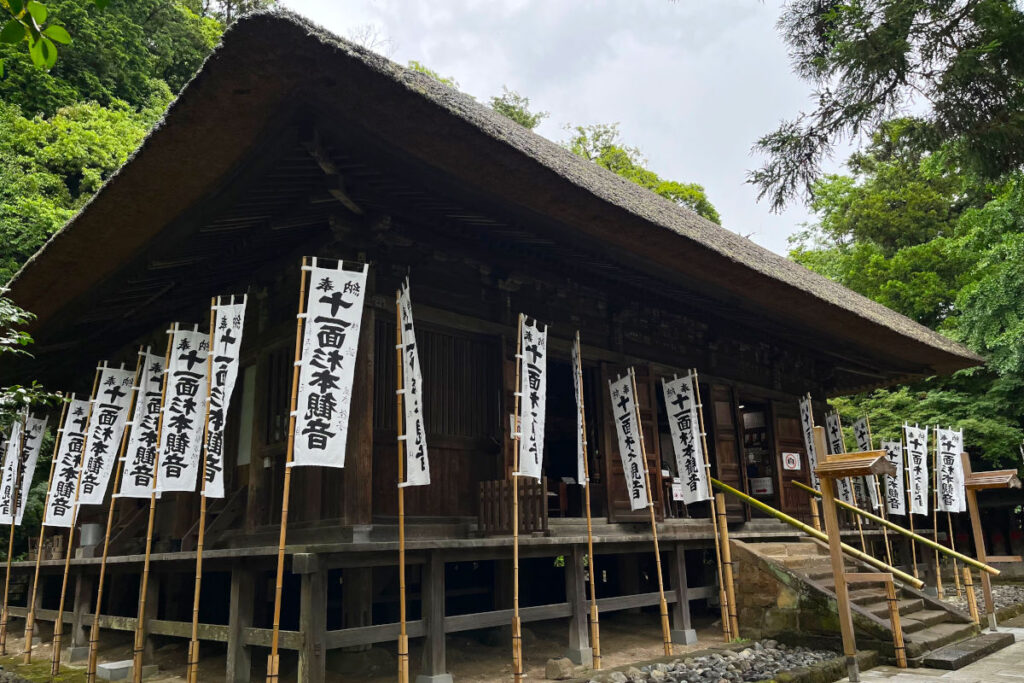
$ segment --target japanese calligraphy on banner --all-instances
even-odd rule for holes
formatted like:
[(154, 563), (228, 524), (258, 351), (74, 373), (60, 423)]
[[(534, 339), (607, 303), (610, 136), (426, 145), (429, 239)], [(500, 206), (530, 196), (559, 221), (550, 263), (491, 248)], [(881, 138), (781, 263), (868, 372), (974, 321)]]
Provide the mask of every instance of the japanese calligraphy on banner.
[[(840, 454), (845, 453), (846, 449), (842, 432), (841, 423), (838, 413), (828, 413), (826, 417), (826, 432), (829, 454)], [(857, 505), (856, 494), (850, 477), (835, 479), (836, 493), (840, 500), (851, 505)]]
[(896, 467), (896, 475), (884, 475), (886, 505), (888, 514), (906, 515), (906, 510), (904, 494), (905, 489), (904, 478), (903, 447), (901, 441), (881, 441), (881, 447), (886, 451), (886, 459)]
[(577, 412), (577, 472), (576, 483), (580, 485), (586, 484), (587, 472), (585, 465), (586, 451), (586, 438), (584, 422), (584, 398), (582, 394), (582, 365), (579, 332), (577, 331), (571, 353), (574, 390)]
[(612, 408), (618, 439), (619, 452), (623, 468), (631, 510), (639, 510), (647, 507), (648, 499), (643, 458), (639, 443), (640, 439), (636, 398), (633, 390), (632, 371), (624, 377), (614, 381), (609, 381)]
[[(29, 416), (25, 424), (23, 448), (20, 449), (20, 463), (15, 467), (11, 467), (12, 478), (8, 480), (8, 471), (5, 467), (3, 480), (0, 484), (1, 495), (0, 500), (0, 524), (12, 524), (11, 510), (15, 501), (17, 506), (13, 522), (16, 526), (21, 524), (41, 445), (48, 419)], [(21, 429), (19, 424), (18, 439), (14, 438), (13, 429), (11, 441), (15, 448), (8, 447), (8, 455), (17, 454), (21, 443)], [(14, 493), (18, 482), (20, 486), (15, 496), (9, 495)], [(16, 497), (16, 501), (10, 499)]]
[(247, 297), (242, 295), (241, 301), (236, 303), (233, 296), (229, 304), (218, 301), (213, 307), (214, 318), (213, 347), (210, 351), (212, 366), (212, 373), (210, 378), (209, 409), (207, 421), (203, 495), (209, 498), (224, 498), (224, 434), (226, 426), (227, 414), (238, 373), (239, 358)]
[(130, 435), (123, 466), (119, 496), (135, 498), (149, 498), (153, 492), (159, 423), (165, 365), (165, 357), (151, 353), (148, 349), (141, 356), (141, 372), (133, 414)]
[[(853, 429), (858, 450), (862, 452), (873, 450), (872, 443), (867, 417), (863, 417), (854, 422)], [(866, 489), (873, 510), (880, 510), (879, 490), (877, 486), (875, 475), (867, 475), (861, 478), (863, 482), (862, 487)], [(863, 498), (863, 493), (859, 491), (858, 492)]]
[(519, 476), (528, 476), (540, 480), (542, 467), (545, 426), (547, 375), (546, 363), (547, 357), (547, 329), (545, 325), (542, 329), (535, 321), (532, 325), (524, 316), (521, 326), (520, 353), (520, 435)]
[(344, 270), (342, 261), (335, 267), (322, 267), (314, 257), (310, 266), (303, 266), (309, 273), (309, 279), (296, 414), (293, 466), (309, 466), (344, 467), (346, 451), (349, 413), (366, 285), (367, 266), (362, 265), (359, 271)]
[(677, 472), (683, 483), (683, 501), (687, 504), (708, 500), (710, 497), (699, 430), (698, 404), (692, 373), (688, 373), (685, 377), (678, 377), (671, 380), (663, 379), (663, 391), (677, 467)]
[(11, 523), (12, 511), (14, 503), (14, 491), (18, 471), (21, 466), (20, 458), (23, 429), (22, 421), (18, 418), (12, 425), (6, 445), (3, 464), (3, 472), (0, 478), (0, 521), (7, 524)]
[(127, 421), (135, 375), (134, 370), (103, 367), (100, 373), (97, 393), (93, 398), (91, 412), (87, 430), (83, 467), (78, 501), (79, 505), (90, 505), (102, 503)]
[(422, 401), (423, 392), (418, 349), (416, 342), (408, 277), (400, 289), (398, 302), (401, 325), (401, 355), (403, 367), (402, 378), (404, 421), (405, 434), (400, 436), (404, 438), (406, 460), (405, 481), (399, 486), (411, 486), (430, 485), (430, 473)]
[(963, 449), (963, 435), (962, 430), (945, 429), (937, 428), (936, 439), (938, 470), (938, 500), (937, 507), (938, 511), (957, 512), (962, 512), (966, 510), (966, 505), (964, 488), (965, 480), (961, 456)]
[(68, 528), (74, 524), (75, 496), (89, 414), (89, 400), (72, 398), (67, 407), (67, 415), (59, 437), (57, 460), (47, 496), (47, 506), (44, 518), (44, 526)]
[(166, 387), (162, 411), (156, 492), (183, 491), (195, 491), (200, 465), (207, 382), (209, 336), (197, 330), (181, 329), (176, 323), (170, 331), (170, 359), (166, 369)]
[(928, 476), (927, 449), (928, 427), (921, 428), (904, 425), (907, 465), (910, 479), (909, 486), (910, 510), (911, 514), (928, 515)]
[(805, 449), (810, 469), (811, 485), (815, 488), (820, 490), (820, 479), (815, 471), (818, 465), (818, 460), (815, 446), (813, 429), (814, 427), (812, 407), (810, 394), (800, 399), (799, 404), (801, 427)]

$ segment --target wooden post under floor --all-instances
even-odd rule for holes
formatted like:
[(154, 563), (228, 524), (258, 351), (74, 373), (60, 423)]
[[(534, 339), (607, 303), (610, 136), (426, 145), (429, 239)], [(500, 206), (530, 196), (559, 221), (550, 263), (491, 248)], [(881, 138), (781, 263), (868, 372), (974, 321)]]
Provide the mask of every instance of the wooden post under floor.
[(72, 647), (68, 650), (68, 661), (72, 663), (85, 660), (88, 656), (88, 636), (87, 627), (89, 623), (89, 616), (92, 610), (92, 597), (95, 593), (95, 577), (81, 571), (76, 575), (75, 584), (71, 631), (70, 635)]
[(671, 633), (673, 643), (687, 645), (697, 643), (696, 631), (692, 628), (685, 558), (685, 550), (683, 544), (677, 542), (671, 550), (669, 562), (669, 572), (672, 579), (673, 590), (676, 594), (676, 600), (672, 608), (672, 629)]
[(590, 668), (593, 664), (593, 650), (589, 641), (588, 606), (585, 576), (587, 572), (584, 560), (585, 547), (574, 543), (571, 548), (571, 552), (565, 555), (566, 596), (571, 608), (571, 614), (569, 618), (569, 648), (566, 656), (575, 663)]
[[(147, 603), (145, 613), (145, 622), (157, 619), (159, 607), (162, 601), (161, 588), (161, 578), (159, 572), (151, 572), (149, 576), (149, 584), (147, 590)], [(143, 626), (144, 634), (144, 661), (148, 660), (152, 663), (156, 648), (152, 635), (145, 628), (145, 624)]]
[(327, 571), (314, 555), (312, 561), (305, 563), (304, 571), (301, 575), (300, 600), (300, 630), (302, 634), (302, 644), (299, 651), (298, 680), (304, 683), (324, 683), (326, 676), (327, 592)]
[(428, 553), (428, 558), (424, 565), (421, 585), (422, 605), (422, 618), (426, 635), (423, 651), (422, 667), (420, 673), (416, 678), (416, 683), (452, 683), (453, 679), (446, 669), (446, 650), (444, 628), (445, 606), (445, 579), (444, 574), (445, 564), (443, 554), (436, 550)]
[(254, 572), (237, 563), (232, 569), (231, 578), (229, 613), (229, 636), (227, 646), (226, 683), (249, 683), (251, 679), (252, 652), (250, 647), (244, 644), (243, 639), (244, 629), (253, 625), (255, 594), (255, 579)]

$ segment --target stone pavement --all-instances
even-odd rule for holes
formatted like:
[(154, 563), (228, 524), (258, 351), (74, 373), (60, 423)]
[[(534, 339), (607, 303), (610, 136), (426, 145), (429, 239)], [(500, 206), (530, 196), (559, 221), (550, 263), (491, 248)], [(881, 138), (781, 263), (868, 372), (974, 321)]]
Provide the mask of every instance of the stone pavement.
[[(868, 683), (883, 681), (895, 683), (1024, 683), (1024, 628), (1000, 626), (999, 631), (1013, 633), (1017, 642), (957, 671), (920, 668), (914, 669), (902, 669), (892, 666), (881, 666), (861, 673), (861, 682)], [(848, 683), (848, 679), (844, 679), (838, 683)]]

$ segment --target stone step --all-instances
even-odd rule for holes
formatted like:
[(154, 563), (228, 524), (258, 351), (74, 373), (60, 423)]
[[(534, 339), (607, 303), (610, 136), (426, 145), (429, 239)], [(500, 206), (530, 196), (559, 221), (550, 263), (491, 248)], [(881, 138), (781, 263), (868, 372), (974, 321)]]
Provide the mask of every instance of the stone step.
[(769, 557), (777, 557), (789, 555), (789, 548), (791, 544), (783, 542), (758, 542), (750, 544), (756, 552)]
[(915, 633), (937, 624), (944, 623), (952, 621), (951, 615), (947, 612), (940, 610), (925, 610), (923, 609), (910, 614), (905, 617), (901, 615), (901, 627), (905, 633)]
[[(923, 610), (924, 603), (922, 599), (917, 598), (911, 599), (903, 599), (898, 601), (898, 608), (901, 616), (911, 614)], [(880, 602), (864, 605), (864, 608), (876, 616), (887, 621), (889, 617), (889, 609), (887, 601), (884, 600)]]
[(913, 633), (905, 633), (905, 640), (908, 658), (916, 660), (917, 665), (921, 665), (921, 657), (948, 644), (964, 640), (978, 634), (978, 628), (974, 623), (965, 624), (950, 622), (942, 622)]
[(1006, 647), (1014, 643), (1015, 639), (1012, 633), (988, 633), (942, 647), (927, 654), (923, 659), (924, 666), (935, 669), (957, 670), (977, 661), (983, 657)]
[(863, 605), (875, 603), (886, 600), (886, 594), (884, 589), (876, 588), (862, 588), (855, 590), (850, 590), (849, 597), (851, 602), (858, 605)]
[(818, 555), (800, 554), (791, 554), (783, 556), (776, 556), (774, 559), (785, 566), (792, 569), (811, 570), (819, 569), (824, 563), (827, 567), (827, 560)]

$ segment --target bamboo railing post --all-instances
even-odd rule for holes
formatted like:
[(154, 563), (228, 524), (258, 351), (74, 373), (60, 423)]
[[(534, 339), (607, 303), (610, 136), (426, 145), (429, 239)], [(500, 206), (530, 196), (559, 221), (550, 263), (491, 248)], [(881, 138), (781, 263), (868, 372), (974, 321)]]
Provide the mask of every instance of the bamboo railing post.
[[(933, 428), (933, 537), (938, 544), (938, 485), (937, 481), (938, 477), (937, 448), (937, 428)], [(940, 600), (944, 598), (944, 593), (942, 583), (941, 572), (940, 555), (937, 547), (934, 553), (936, 586), (937, 596)]]
[(660, 599), (660, 606), (664, 648), (665, 655), (670, 657), (673, 653), (667, 605), (664, 594), (664, 585), (653, 498), (650, 481), (650, 477), (639, 405), (639, 398), (634, 369), (630, 367), (629, 372), (634, 396), (635, 414), (648, 499), (648, 505), (656, 563), (656, 568)]
[(898, 600), (893, 581), (891, 577), (885, 582), (886, 595), (894, 641), (894, 649), (897, 667), (903, 669), (907, 668), (907, 664), (905, 644), (901, 624)]
[[(970, 487), (965, 486), (965, 495), (974, 539), (975, 553), (979, 562), (983, 563), (987, 562), (987, 552), (977, 499), (977, 491)], [(980, 575), (987, 619), (990, 631), (997, 632), (997, 623), (994, 599), (990, 577), (987, 572), (982, 571)], [(961, 453), (961, 460), (966, 481), (973, 474), (968, 453)]]
[(523, 350), (521, 345), (524, 316), (520, 313), (518, 319), (518, 325), (515, 361), (516, 368), (514, 390), (514, 422), (513, 429), (514, 449), (512, 479), (512, 509), (513, 549), (513, 621), (512, 628), (513, 650), (513, 677), (517, 683), (524, 678), (522, 654), (522, 639), (519, 609), (519, 512), (518, 489), (518, 474), (520, 463), (521, 428), (520, 411), (521, 404), (520, 389), (520, 369)]
[(584, 485), (584, 504), (587, 523), (588, 555), (588, 566), (590, 589), (590, 621), (591, 643), (593, 655), (593, 665), (595, 670), (601, 670), (601, 661), (599, 623), (599, 613), (596, 596), (595, 561), (593, 546), (592, 523), (590, 497), (589, 454), (588, 449), (583, 378), (582, 373), (582, 354), (579, 331), (575, 335), (575, 344), (578, 363), (578, 374), (575, 379), (580, 397), (579, 409), (581, 419), (582, 433), (580, 437), (582, 441), (583, 460), (585, 480)]
[(174, 340), (174, 332), (179, 329), (179, 323), (173, 323), (172, 329), (169, 333), (165, 360), (161, 394), (161, 411), (157, 421), (156, 440), (157, 447), (155, 452), (153, 470), (153, 478), (151, 491), (143, 570), (140, 582), (136, 625), (133, 644), (133, 683), (141, 683), (143, 670), (146, 611), (147, 597), (157, 497), (157, 487), (159, 476), (160, 446), (162, 437), (163, 419), (167, 388), (170, 371), (170, 362)]
[[(54, 626), (52, 642), (51, 681), (60, 671), (61, 646), (63, 631), (63, 614), (66, 596), (75, 529), (79, 510), (78, 505), (81, 487), (81, 482), (85, 464), (89, 435), (87, 427), (82, 443), (78, 466), (78, 474), (76, 480), (76, 487), (70, 525), (68, 529), (68, 538), (65, 556), (65, 563), (59, 604)], [(88, 426), (96, 399), (101, 371), (107, 365), (105, 361), (96, 370), (95, 376), (85, 423)]]
[(271, 648), (271, 652), (268, 656), (266, 682), (277, 683), (279, 675), (279, 644), (280, 622), (285, 556), (286, 533), (291, 481), (291, 463), (293, 458), (296, 415), (297, 388), (299, 380), (302, 345), (303, 319), (306, 304), (307, 270), (307, 259), (303, 256), (301, 268), (300, 290), (295, 342), (294, 364), (291, 389), (289, 425), (283, 488), (282, 507), (278, 548)]
[(733, 567), (732, 569), (731, 549), (727, 521), (727, 512), (724, 494), (717, 494), (715, 500), (719, 521), (718, 525), (721, 536), (721, 548), (726, 596), (728, 607), (728, 616), (730, 624), (730, 631), (734, 639), (740, 639), (740, 634), (738, 624), (738, 617), (736, 607), (736, 599)]
[[(96, 683), (96, 669), (98, 662), (98, 650), (100, 626), (100, 617), (109, 547), (110, 537), (112, 529), (117, 496), (123, 474), (124, 462), (128, 440), (129, 431), (126, 425), (122, 440), (107, 518), (99, 575), (97, 582), (97, 595), (92, 624), (89, 635), (89, 649), (87, 663), (87, 683)], [(139, 357), (133, 389), (133, 398), (128, 410), (128, 419), (132, 420), (131, 427), (135, 429), (134, 420), (135, 407), (138, 401), (139, 384), (146, 351), (140, 347)], [(156, 473), (154, 469), (154, 478)]]
[[(955, 556), (952, 561), (956, 593), (958, 598), (962, 598), (963, 596), (959, 573), (959, 568)], [(949, 540), (949, 545), (951, 550), (955, 551), (955, 543), (953, 527), (951, 517), (951, 513), (947, 510), (947, 517)]]
[(816, 498), (810, 496), (809, 501), (811, 510), (812, 524), (816, 530), (821, 531), (821, 525), (818, 502)]
[(405, 445), (403, 404), (404, 400), (404, 366), (401, 311), (401, 289), (396, 294), (396, 401), (398, 477), (399, 548), (400, 630), (398, 641), (398, 683), (409, 683), (409, 651), (407, 630), (406, 593), (405, 526), (404, 489), (405, 469), (404, 455)]
[(724, 641), (729, 642), (738, 637), (738, 633), (734, 636), (730, 616), (730, 602), (727, 596), (723, 574), (723, 563), (719, 532), (719, 523), (714, 494), (711, 483), (711, 469), (704, 422), (702, 402), (697, 372), (695, 368), (692, 372), (692, 379), (697, 401), (698, 420), (704, 460), (713, 533), (717, 575), (719, 590), (720, 609)]
[(0, 655), (6, 655), (6, 642), (9, 623), (9, 591), (11, 574), (14, 539), (22, 478), (24, 474), (22, 464), (29, 410), (26, 405), (22, 418), (22, 427), (15, 457), (12, 481), (11, 504), (11, 518), (8, 547), (6, 561), (6, 567), (2, 614), (0, 614)]
[(55, 441), (51, 461), (51, 466), (47, 482), (47, 492), (44, 498), (43, 515), (41, 522), (34, 576), (25, 627), (25, 643), (22, 661), (25, 665), (31, 663), (31, 656), (35, 619), (36, 599), (37, 601), (43, 545), (45, 537), (46, 521), (46, 513), (48, 509), (50, 497), (50, 490), (55, 469), (61, 437), (66, 419), (69, 401), (75, 399), (72, 393), (70, 399), (63, 400), (60, 418), (55, 435)]
[(969, 567), (962, 567), (964, 584), (964, 590), (966, 594), (970, 615), (974, 624), (980, 624), (980, 617), (973, 582), (971, 571)]
[[(905, 466), (905, 487), (907, 503), (907, 516), (909, 525), (909, 529), (912, 534), (915, 532), (913, 519), (911, 481), (912, 474), (907, 450), (906, 435), (905, 429), (907, 425), (905, 423), (901, 433), (902, 451), (904, 455), (903, 463)], [(910, 543), (913, 574), (915, 578), (919, 578), (919, 573), (916, 550), (916, 546), (912, 539)]]
[[(206, 484), (209, 419), (213, 379), (212, 374), (213, 351), (215, 342), (216, 322), (216, 307), (219, 303), (219, 297), (213, 297), (211, 302), (207, 367), (207, 392), (205, 406), (204, 426), (202, 434), (202, 460), (200, 488), (200, 515), (198, 526), (191, 633), (191, 638), (187, 655), (186, 683), (198, 683), (199, 644), (198, 633), (203, 557), (207, 511)], [(235, 300), (232, 295), (232, 305)]]

